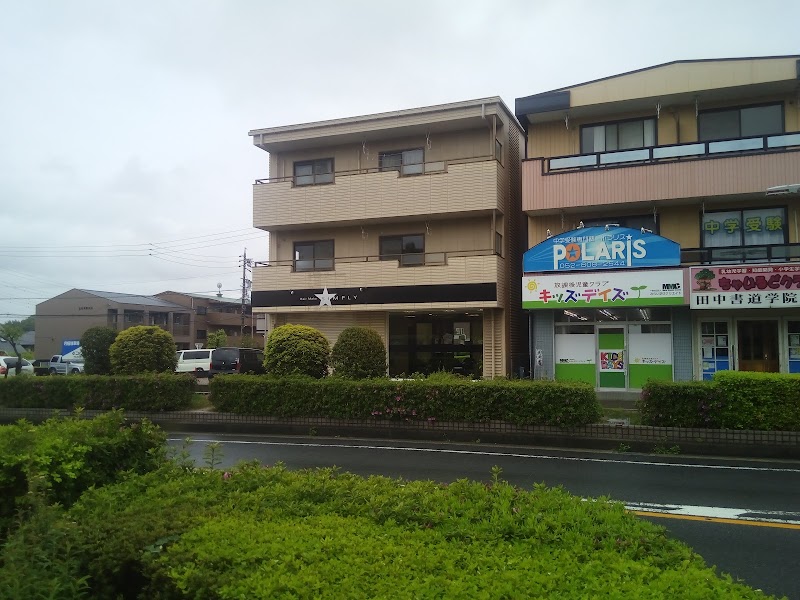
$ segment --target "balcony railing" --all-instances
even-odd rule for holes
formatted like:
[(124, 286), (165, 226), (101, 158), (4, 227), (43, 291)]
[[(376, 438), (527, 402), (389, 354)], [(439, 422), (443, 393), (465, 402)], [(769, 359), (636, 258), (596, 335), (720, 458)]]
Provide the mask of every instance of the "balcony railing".
[[(448, 165), (461, 164), (497, 160), (493, 156), (480, 156), (478, 157), (460, 158), (450, 159), (439, 161), (427, 162), (411, 165), (404, 165), (408, 168), (402, 170), (393, 168), (382, 167), (364, 168), (360, 169), (335, 171), (333, 181), (326, 184), (335, 183), (335, 177), (384, 172), (396, 172), (399, 177), (412, 177), (424, 174), (441, 173), (447, 172)], [(256, 185), (276, 183), (283, 183), (290, 182), (297, 187), (307, 187), (308, 184), (297, 185), (295, 175), (267, 178), (254, 180)]]
[(800, 132), (790, 132), (775, 135), (739, 138), (702, 142), (696, 142), (654, 147), (557, 157), (542, 160), (543, 174), (567, 172), (618, 166), (630, 166), (636, 164), (654, 164), (679, 160), (687, 160), (728, 156), (732, 153), (762, 153), (772, 151), (783, 151), (793, 148), (800, 148)]
[(256, 267), (285, 266), (292, 267), (292, 272), (304, 273), (330, 271), (335, 270), (336, 264), (351, 263), (382, 262), (396, 262), (401, 267), (438, 266), (446, 266), (450, 258), (460, 257), (502, 255), (499, 250), (487, 249), (478, 250), (438, 252), (430, 253), (409, 253), (401, 255), (391, 255), (391, 257), (376, 255), (345, 257), (337, 257), (333, 259), (334, 267), (330, 269), (308, 269), (296, 270), (295, 265), (296, 260), (276, 260), (256, 262)]
[(174, 324), (173, 327), (173, 334), (183, 336), (190, 336), (190, 325)]
[(800, 242), (782, 245), (744, 246), (738, 247), (692, 248), (681, 248), (681, 264), (705, 264), (782, 262), (800, 260)]

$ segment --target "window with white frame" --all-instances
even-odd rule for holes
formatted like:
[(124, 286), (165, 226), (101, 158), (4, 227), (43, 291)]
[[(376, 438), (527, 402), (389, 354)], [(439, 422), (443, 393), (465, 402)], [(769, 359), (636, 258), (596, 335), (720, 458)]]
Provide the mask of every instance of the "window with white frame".
[(312, 185), (330, 183), (334, 182), (333, 159), (330, 158), (308, 161), (294, 162), (294, 182), (295, 186)]
[(333, 240), (326, 240), (324, 241), (294, 242), (294, 267), (295, 271), (313, 271), (334, 270), (334, 244)]
[(401, 175), (407, 175), (422, 174), (424, 171), (424, 153), (422, 148), (402, 151), (380, 153), (379, 158), (380, 171), (388, 171), (392, 170), (400, 172)]
[(581, 154), (587, 154), (620, 150), (644, 148), (655, 146), (656, 142), (656, 132), (655, 119), (647, 118), (609, 123), (581, 126)]
[(380, 238), (380, 260), (398, 260), (401, 266), (412, 266), (423, 265), (425, 262), (425, 248), (424, 244), (425, 236), (421, 234), (414, 234), (410, 235), (386, 236)]

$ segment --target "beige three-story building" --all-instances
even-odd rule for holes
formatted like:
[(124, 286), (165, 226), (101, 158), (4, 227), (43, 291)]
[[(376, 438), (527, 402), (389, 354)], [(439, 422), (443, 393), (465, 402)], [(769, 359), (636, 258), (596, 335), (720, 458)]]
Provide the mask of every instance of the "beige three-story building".
[(269, 261), (253, 268), (252, 311), (268, 315), (268, 329), (287, 323), (311, 325), (321, 330), (333, 345), (342, 329), (355, 325), (373, 328), (387, 344), (390, 376), (445, 370), (491, 377), (507, 374), (527, 361), (519, 285), (523, 230), (520, 200), (520, 154), (522, 131), (518, 121), (498, 97), (303, 124), (251, 130), (252, 143), (269, 153), (269, 177), (257, 180), (253, 187), (253, 225), (269, 232)]
[(636, 391), (649, 379), (707, 379), (723, 369), (800, 373), (800, 152), (800, 56), (674, 62), (517, 99), (515, 112), (527, 131), (527, 157), (522, 164), (522, 207), (527, 219), (528, 242), (522, 300), (530, 321), (531, 358), (538, 376), (585, 380), (603, 390)]

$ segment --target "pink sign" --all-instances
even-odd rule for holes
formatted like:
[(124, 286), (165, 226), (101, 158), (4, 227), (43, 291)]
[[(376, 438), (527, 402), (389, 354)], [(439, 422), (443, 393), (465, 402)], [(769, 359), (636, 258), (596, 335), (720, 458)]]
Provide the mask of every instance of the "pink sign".
[(696, 309), (733, 308), (773, 308), (791, 306), (800, 306), (800, 263), (792, 264), (758, 265), (738, 265), (710, 267), (694, 267), (690, 268), (691, 286), (691, 308)]

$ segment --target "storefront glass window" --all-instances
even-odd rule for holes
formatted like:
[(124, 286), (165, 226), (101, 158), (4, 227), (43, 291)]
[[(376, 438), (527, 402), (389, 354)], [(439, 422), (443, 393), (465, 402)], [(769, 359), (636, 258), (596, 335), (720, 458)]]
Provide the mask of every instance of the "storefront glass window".
[(787, 326), (788, 334), (788, 353), (789, 373), (800, 373), (800, 321), (789, 321)]

